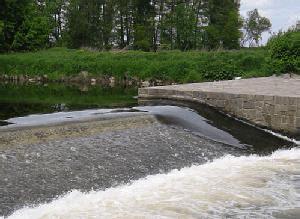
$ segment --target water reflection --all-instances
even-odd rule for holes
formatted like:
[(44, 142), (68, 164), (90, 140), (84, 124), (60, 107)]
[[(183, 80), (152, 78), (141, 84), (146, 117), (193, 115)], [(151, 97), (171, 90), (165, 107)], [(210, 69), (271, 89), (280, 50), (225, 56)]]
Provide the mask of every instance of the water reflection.
[[(118, 87), (96, 86), (69, 84), (49, 84), (45, 85), (41, 84), (6, 84), (0, 83), (0, 120), (5, 120), (9, 118), (23, 116), (31, 114), (48, 113), (61, 111), (77, 110), (95, 108), (109, 108), (134, 106), (137, 104), (137, 100), (133, 98), (137, 93), (137, 87), (123, 87), (125, 86)], [(5, 123), (0, 123), (1, 126)]]

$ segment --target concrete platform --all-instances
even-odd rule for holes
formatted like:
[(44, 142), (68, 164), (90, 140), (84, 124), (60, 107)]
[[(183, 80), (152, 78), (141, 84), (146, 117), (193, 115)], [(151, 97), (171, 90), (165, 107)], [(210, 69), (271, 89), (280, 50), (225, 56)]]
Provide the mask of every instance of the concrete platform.
[(143, 88), (139, 89), (139, 98), (146, 98), (155, 99), (160, 98), (164, 99), (185, 100), (204, 103), (213, 107), (221, 111), (261, 127), (266, 128), (296, 136), (300, 135), (300, 77), (293, 78), (277, 77), (269, 77), (267, 78), (257, 78), (216, 82), (198, 83), (190, 84), (166, 86)]

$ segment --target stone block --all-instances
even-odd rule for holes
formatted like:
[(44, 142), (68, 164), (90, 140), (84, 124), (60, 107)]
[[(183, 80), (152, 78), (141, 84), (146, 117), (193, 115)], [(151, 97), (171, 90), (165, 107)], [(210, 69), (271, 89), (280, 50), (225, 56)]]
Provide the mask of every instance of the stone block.
[(171, 96), (176, 95), (176, 91), (174, 90), (166, 90), (163, 92), (162, 93), (162, 89), (159, 93), (161, 94), (159, 95), (167, 96)]
[(288, 124), (288, 117), (286, 116), (282, 116), (281, 119), (281, 123), (284, 124)]
[(276, 104), (274, 107), (274, 113), (276, 114), (280, 114), (282, 112), (287, 112), (288, 108), (288, 106), (286, 105), (280, 105)]
[(184, 97), (184, 91), (178, 90), (176, 92), (176, 96), (179, 97)]
[(271, 126), (271, 117), (272, 119), (271, 115), (267, 114), (263, 114), (264, 119), (267, 125), (267, 126)]
[(288, 108), (287, 110), (290, 111), (294, 112), (297, 111), (297, 106), (295, 105), (288, 105), (287, 109)]
[(255, 99), (255, 95), (248, 95), (250, 94), (246, 95), (246, 98), (245, 99), (249, 101), (254, 101)]
[(273, 102), (274, 101), (274, 97), (272, 96), (266, 96), (265, 94), (264, 99), (264, 101), (267, 102)]
[(207, 95), (205, 92), (197, 91), (193, 91), (193, 97), (197, 99), (204, 100), (206, 99)]
[(297, 117), (296, 120), (296, 128), (300, 128), (300, 117)]
[(264, 121), (264, 117), (262, 112), (261, 111), (257, 111), (256, 109), (256, 116), (255, 120), (258, 121)]
[(147, 95), (148, 93), (148, 89), (140, 88), (138, 90), (138, 94), (141, 95)]
[(219, 108), (224, 108), (225, 106), (225, 100), (217, 100), (216, 102), (216, 106)]
[(192, 98), (193, 98), (193, 91), (183, 91), (183, 97)]
[(243, 108), (246, 109), (254, 109), (255, 107), (254, 101), (244, 101), (243, 104)]
[(248, 109), (250, 110), (246, 110), (247, 119), (251, 120), (249, 121), (254, 121), (256, 118), (256, 110), (254, 109)]
[(225, 99), (226, 94), (222, 93), (216, 93), (216, 99), (221, 100), (225, 100), (226, 98)]
[(291, 97), (288, 98), (289, 105), (297, 105), (297, 98)]
[(200, 99), (201, 99), (203, 98), (199, 98), (199, 97), (201, 93), (198, 91), (193, 91), (193, 98)]
[(275, 129), (279, 128), (281, 123), (281, 117), (278, 115), (273, 115), (271, 119), (271, 127)]
[(210, 92), (207, 92), (206, 95), (206, 99), (209, 100), (215, 98), (214, 93)]
[(265, 111), (265, 113), (272, 115), (274, 114), (275, 110), (275, 106), (270, 104), (265, 104), (263, 108), (263, 111)]
[(255, 95), (254, 99), (257, 101), (263, 101), (264, 100), (264, 96), (262, 95)]
[(159, 94), (159, 90), (157, 89), (148, 89), (148, 95), (153, 96), (155, 96)]
[(227, 94), (224, 95), (224, 99), (229, 100), (234, 100), (235, 99), (234, 94), (225, 93)]
[(287, 123), (281, 123), (279, 128), (278, 129), (282, 131), (285, 131), (289, 129), (289, 127)]
[(275, 104), (284, 105), (288, 105), (289, 103), (289, 99), (290, 98), (286, 97), (275, 96)]
[(292, 127), (296, 126), (295, 125), (296, 119), (296, 117), (292, 116), (288, 116), (288, 124)]
[(255, 108), (259, 109), (263, 107), (264, 105), (263, 101), (255, 101), (254, 104), (255, 104)]

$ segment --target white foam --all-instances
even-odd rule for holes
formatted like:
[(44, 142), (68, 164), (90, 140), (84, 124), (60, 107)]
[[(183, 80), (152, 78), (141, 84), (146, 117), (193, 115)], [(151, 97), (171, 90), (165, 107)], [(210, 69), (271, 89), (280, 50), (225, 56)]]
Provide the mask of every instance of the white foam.
[(25, 208), (17, 211), (8, 218), (15, 219), (20, 218), (24, 219), (61, 218), (65, 219), (72, 218), (220, 218), (229, 217), (242, 218), (282, 217), (286, 214), (300, 210), (300, 195), (299, 191), (300, 175), (300, 148), (278, 151), (267, 157), (250, 156), (246, 157), (237, 157), (227, 156), (206, 164), (173, 171), (167, 174), (161, 174), (152, 176), (136, 181), (131, 184), (109, 189), (105, 191), (94, 191), (87, 193), (82, 193), (78, 191), (74, 191), (48, 204), (44, 204), (34, 208)]
[(283, 139), (287, 141), (289, 141), (297, 145), (300, 145), (300, 141), (293, 138), (291, 138), (282, 134), (278, 133), (275, 132), (270, 130), (264, 129), (263, 129), (264, 131), (269, 133), (279, 138)]

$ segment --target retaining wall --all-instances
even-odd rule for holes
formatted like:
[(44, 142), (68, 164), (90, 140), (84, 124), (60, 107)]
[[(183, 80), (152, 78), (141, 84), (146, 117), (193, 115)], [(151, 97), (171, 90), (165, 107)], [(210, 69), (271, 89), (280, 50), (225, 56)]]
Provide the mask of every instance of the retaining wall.
[(241, 119), (261, 127), (270, 129), (292, 135), (300, 135), (300, 98), (298, 97), (279, 96), (251, 94), (243, 94), (220, 92), (215, 92), (188, 90), (179, 90), (175, 87), (169, 86), (165, 88), (163, 87), (143, 88), (139, 89), (139, 98), (148, 98), (155, 99), (159, 98), (179, 100), (185, 100), (207, 104), (219, 110), (237, 118)]

